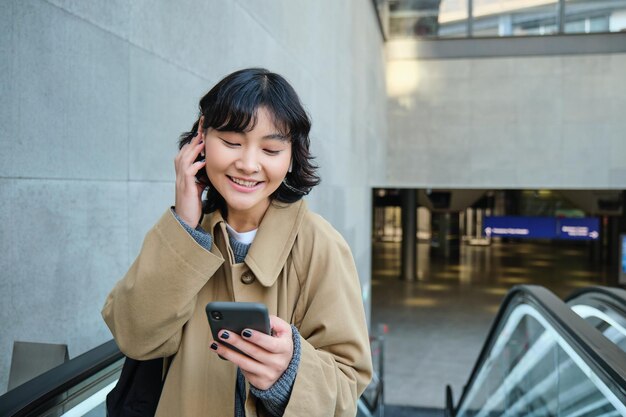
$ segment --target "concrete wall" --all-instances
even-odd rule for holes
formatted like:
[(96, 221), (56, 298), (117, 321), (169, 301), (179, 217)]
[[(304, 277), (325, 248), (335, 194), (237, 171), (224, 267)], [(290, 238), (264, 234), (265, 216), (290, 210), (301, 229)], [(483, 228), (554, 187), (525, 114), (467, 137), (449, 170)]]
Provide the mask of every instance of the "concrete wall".
[(389, 114), (389, 139), (387, 185), (435, 188), (496, 188), (617, 189), (626, 188), (626, 117), (626, 53), (601, 54), (444, 59), (393, 59), (388, 60)]
[(0, 7), (0, 181), (0, 394), (6, 389), (13, 340), (68, 344), (71, 358), (111, 338), (99, 314), (106, 295), (137, 255), (145, 232), (174, 200), (173, 162), (178, 134), (190, 128), (195, 118), (198, 99), (221, 77), (241, 67), (264, 66), (289, 78), (313, 118), (312, 145), (321, 167), (322, 185), (309, 196), (310, 205), (336, 225), (352, 246), (363, 285), (366, 303), (369, 307), (371, 184), (383, 181), (385, 173), (386, 99), (382, 40), (370, 0), (332, 1), (185, 0), (177, 1), (122, 0), (87, 2), (72, 0), (5, 0)]

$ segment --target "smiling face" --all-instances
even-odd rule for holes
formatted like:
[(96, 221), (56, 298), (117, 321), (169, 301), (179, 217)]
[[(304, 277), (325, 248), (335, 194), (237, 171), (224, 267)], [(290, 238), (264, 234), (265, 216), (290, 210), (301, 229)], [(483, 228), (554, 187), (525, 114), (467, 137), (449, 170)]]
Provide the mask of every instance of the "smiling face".
[(206, 171), (211, 183), (225, 200), (228, 211), (228, 222), (236, 231), (243, 232), (257, 228), (270, 203), (270, 197), (281, 184), (287, 173), (291, 160), (291, 142), (289, 137), (284, 137), (276, 127), (270, 114), (263, 106), (257, 110), (257, 122), (253, 129), (245, 132), (225, 132), (209, 128), (205, 135), (206, 163)]

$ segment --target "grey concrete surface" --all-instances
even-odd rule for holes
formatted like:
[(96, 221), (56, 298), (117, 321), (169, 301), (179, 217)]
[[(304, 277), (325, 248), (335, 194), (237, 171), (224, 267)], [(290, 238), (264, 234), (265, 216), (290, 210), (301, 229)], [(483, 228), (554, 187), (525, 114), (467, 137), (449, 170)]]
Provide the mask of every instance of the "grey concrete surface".
[(129, 179), (135, 181), (173, 181), (175, 177), (173, 166), (174, 156), (176, 155), (179, 135), (184, 131), (190, 130), (197, 117), (199, 100), (210, 87), (208, 81), (138, 47), (130, 46), (129, 107), (128, 154)]
[(129, 0), (110, 0), (99, 2), (87, 2), (79, 0), (45, 0), (49, 3), (56, 6), (60, 9), (83, 20), (94, 26), (98, 27), (123, 39), (128, 39), (130, 31), (132, 17), (130, 13), (133, 1)]
[[(195, 122), (198, 99), (223, 76), (242, 67), (262, 66), (282, 74), (293, 84), (313, 121), (312, 148), (318, 159), (323, 184), (309, 196), (310, 205), (333, 222), (351, 246), (366, 294), (369, 288), (371, 252), (369, 238), (371, 184), (384, 178), (387, 128), (383, 46), (373, 6), (370, 1), (220, 1), (216, 0), (150, 1), (6, 0), (0, 4), (0, 171), (0, 318), (4, 324), (0, 334), (0, 393), (5, 392), (13, 340), (68, 344), (71, 358), (111, 338), (99, 315), (107, 292), (124, 273), (141, 247), (144, 234), (174, 201), (173, 164), (178, 136)], [(369, 310), (369, 297), (363, 300)]]
[(70, 356), (73, 357), (109, 339), (109, 333), (100, 316), (99, 311), (114, 278), (123, 274), (128, 265), (127, 206), (127, 183), (120, 182), (25, 179), (1, 179), (0, 184), (2, 239), (2, 254), (0, 318), (2, 327), (0, 366), (3, 383), (7, 383), (11, 352), (14, 341), (67, 344)]
[[(129, 242), (128, 251), (128, 258), (131, 262), (140, 251), (145, 235), (150, 229), (170, 207), (174, 205), (175, 184), (169, 181), (157, 182), (133, 181), (128, 184), (128, 200), (129, 202), (127, 220), (128, 224), (128, 238)], [(155, 201), (162, 202), (161, 204), (154, 204)]]
[(126, 144), (128, 121), (128, 45), (117, 37), (101, 30), (43, 1), (9, 1), (2, 4), (3, 12), (11, 16), (12, 38), (10, 51), (6, 57), (10, 67), (2, 76), (2, 83), (10, 86), (9, 95), (4, 97), (5, 103), (0, 111), (9, 113), (7, 134), (0, 143), (0, 173), (1, 177), (108, 179), (126, 179)]
[(387, 185), (440, 188), (560, 188), (621, 189), (626, 187), (626, 162), (622, 156), (626, 154), (623, 136), (626, 126), (623, 116), (626, 105), (626, 54), (622, 53), (585, 55), (435, 59), (405, 58), (388, 60), (389, 122), (390, 129)]

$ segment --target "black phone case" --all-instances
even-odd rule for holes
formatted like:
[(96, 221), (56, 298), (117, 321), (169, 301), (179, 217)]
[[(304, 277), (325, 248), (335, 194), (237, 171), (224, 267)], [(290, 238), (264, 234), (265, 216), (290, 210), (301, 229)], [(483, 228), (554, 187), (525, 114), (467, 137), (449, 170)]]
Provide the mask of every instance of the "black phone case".
[[(203, 166), (195, 175), (196, 179), (201, 183), (205, 185), (208, 185), (208, 177), (205, 169)], [(198, 162), (206, 158), (201, 155), (198, 155), (198, 156), (194, 162)]]
[[(243, 330), (247, 328), (267, 334), (271, 334), (270, 322), (267, 308), (264, 304), (258, 303), (236, 302), (211, 302), (206, 305), (206, 312), (210, 327), (213, 339), (221, 343), (238, 352), (243, 353), (218, 337), (218, 332), (223, 329), (240, 335)], [(215, 319), (215, 313), (222, 314), (220, 319)]]

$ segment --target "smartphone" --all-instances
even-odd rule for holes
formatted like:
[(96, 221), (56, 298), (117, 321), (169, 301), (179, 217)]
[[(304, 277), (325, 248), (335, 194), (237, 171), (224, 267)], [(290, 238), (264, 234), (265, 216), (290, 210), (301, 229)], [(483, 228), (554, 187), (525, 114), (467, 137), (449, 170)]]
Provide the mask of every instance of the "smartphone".
[[(209, 184), (209, 181), (205, 166), (197, 172), (195, 176), (198, 181), (199, 182), (205, 185), (205, 186)], [(205, 158), (202, 155), (198, 155), (198, 156), (194, 162), (198, 162)]]
[(206, 305), (206, 312), (210, 327), (213, 339), (240, 353), (244, 353), (239, 350), (218, 337), (219, 331), (223, 329), (240, 335), (243, 330), (247, 328), (270, 335), (271, 331), (270, 322), (267, 307), (261, 303), (235, 302), (211, 302)]

